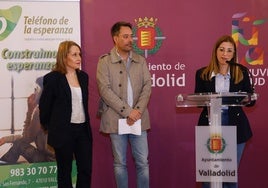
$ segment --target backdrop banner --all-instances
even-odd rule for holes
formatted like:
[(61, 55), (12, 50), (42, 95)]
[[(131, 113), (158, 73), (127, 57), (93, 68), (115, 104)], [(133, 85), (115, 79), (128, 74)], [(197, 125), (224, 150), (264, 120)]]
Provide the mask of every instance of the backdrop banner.
[[(149, 106), (151, 129), (148, 133), (150, 174), (150, 187), (157, 188), (167, 187), (172, 188), (182, 187), (191, 188), (200, 188), (202, 183), (196, 182), (195, 143), (195, 126), (198, 121), (202, 108), (176, 108), (176, 96), (181, 93), (193, 94), (195, 87), (195, 74), (197, 70), (209, 64), (215, 42), (221, 35), (232, 35), (237, 45), (239, 63), (247, 67), (252, 73), (256, 91), (259, 95), (256, 105), (252, 107), (243, 107), (251, 125), (253, 136), (247, 143), (239, 167), (239, 187), (245, 188), (256, 187), (268, 187), (268, 183), (266, 180), (268, 164), (267, 160), (268, 156), (267, 132), (268, 132), (267, 124), (268, 88), (267, 90), (268, 72), (267, 56), (268, 52), (268, 0), (227, 0), (220, 4), (214, 0), (199, 1), (193, 0), (172, 0), (168, 1), (142, 0), (133, 1), (129, 0), (122, 1), (118, 0), (109, 1), (105, 0), (81, 0), (82, 41), (85, 52), (83, 58), (86, 63), (83, 68), (89, 75), (89, 99), (92, 130), (94, 141), (92, 181), (92, 187), (104, 188), (109, 187), (116, 187), (113, 169), (113, 156), (109, 137), (99, 133), (100, 119), (94, 117), (98, 109), (99, 94), (96, 82), (96, 75), (97, 63), (100, 56), (109, 52), (113, 45), (110, 32), (112, 25), (117, 21), (123, 20), (131, 23), (133, 27), (134, 50), (145, 57), (152, 77), (152, 91)], [(127, 156), (128, 166), (128, 181), (131, 188), (136, 187), (136, 168), (130, 151)], [(113, 12), (107, 15), (103, 12)]]
[[(64, 1), (29, 1), (1, 1), (0, 12), (0, 83), (1, 87), (0, 100), (1, 105), (0, 108), (1, 119), (0, 132), (0, 187), (57, 187), (57, 182), (56, 175), (57, 169), (53, 149), (47, 145), (47, 135), (40, 125), (38, 104), (40, 95), (42, 90), (42, 76), (51, 70), (55, 62), (58, 46), (61, 41), (68, 40), (72, 40), (80, 44), (80, 0)], [(73, 171), (74, 184), (76, 172)]]

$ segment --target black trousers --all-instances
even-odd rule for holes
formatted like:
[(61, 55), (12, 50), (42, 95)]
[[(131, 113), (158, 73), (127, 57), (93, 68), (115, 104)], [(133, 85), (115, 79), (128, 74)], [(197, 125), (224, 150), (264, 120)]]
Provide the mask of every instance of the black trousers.
[(76, 188), (91, 188), (92, 159), (92, 141), (91, 134), (88, 134), (88, 127), (84, 124), (71, 124), (72, 134), (72, 138), (70, 138), (68, 142), (61, 147), (57, 148), (54, 148), (56, 157), (57, 165), (57, 172), (58, 188), (73, 188), (72, 183), (72, 179), (71, 175), (73, 158), (76, 160), (77, 172), (77, 177)]

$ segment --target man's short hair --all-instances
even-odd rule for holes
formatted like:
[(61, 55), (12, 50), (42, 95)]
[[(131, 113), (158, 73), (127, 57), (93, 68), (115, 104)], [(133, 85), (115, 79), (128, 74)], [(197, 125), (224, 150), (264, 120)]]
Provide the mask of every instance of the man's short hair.
[(122, 21), (118, 22), (117, 22), (112, 26), (111, 31), (111, 35), (112, 37), (118, 35), (121, 27), (123, 26), (124, 27), (129, 27), (132, 31), (132, 24), (128, 22)]

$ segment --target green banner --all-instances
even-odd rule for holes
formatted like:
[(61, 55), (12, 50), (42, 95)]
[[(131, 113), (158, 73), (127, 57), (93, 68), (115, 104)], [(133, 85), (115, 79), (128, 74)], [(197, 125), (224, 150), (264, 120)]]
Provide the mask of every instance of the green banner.
[[(57, 188), (57, 167), (55, 162), (45, 162), (43, 163), (29, 163), (14, 165), (3, 165), (0, 167), (1, 171), (0, 176), (0, 187), (11, 188), (31, 188), (35, 187), (42, 188)], [(77, 174), (75, 160), (73, 163), (72, 180), (73, 181), (75, 185), (76, 179), (76, 172)]]

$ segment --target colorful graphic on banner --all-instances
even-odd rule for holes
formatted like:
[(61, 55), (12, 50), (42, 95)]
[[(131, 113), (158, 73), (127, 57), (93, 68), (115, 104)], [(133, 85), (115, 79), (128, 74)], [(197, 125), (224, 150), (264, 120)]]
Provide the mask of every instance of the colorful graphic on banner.
[[(264, 86), (268, 77), (267, 72), (267, 68), (262, 68), (264, 65), (264, 54), (265, 56), (264, 46), (260, 46), (259, 41), (262, 37), (263, 33), (261, 33), (261, 26), (265, 26), (267, 18), (257, 19), (253, 16), (248, 15), (248, 13), (244, 12), (242, 13), (237, 13), (232, 16), (232, 36), (236, 42), (238, 49), (240, 53), (240, 63), (248, 67), (250, 70), (254, 78), (253, 83), (257, 86)], [(247, 30), (252, 32), (250, 33), (246, 33)], [(246, 36), (250, 36), (247, 40)]]
[[(232, 36), (236, 42), (236, 43), (239, 48), (239, 44), (246, 46), (254, 46), (250, 48), (249, 48), (247, 52), (246, 53), (245, 58), (242, 59), (241, 63), (247, 63), (253, 65), (261, 65), (263, 64), (264, 52), (262, 48), (258, 47), (257, 47), (259, 39), (259, 30), (257, 26), (261, 25), (265, 23), (265, 19), (256, 20), (255, 21), (253, 17), (247, 16), (246, 17), (247, 13), (238, 13), (233, 15), (232, 28)], [(251, 38), (247, 39), (245, 37), (244, 29), (239, 26), (239, 22), (250, 23), (252, 22), (252, 33)]]
[[(1, 54), (0, 61), (0, 82), (2, 89), (0, 95), (1, 106), (0, 107), (1, 118), (0, 133), (0, 187), (56, 187), (56, 166), (54, 152), (52, 148), (47, 144), (47, 134), (40, 125), (38, 104), (43, 85), (43, 75), (50, 71), (54, 65), (59, 43), (64, 40), (73, 40), (80, 44), (80, 1), (17, 1), (1, 1), (0, 18), (0, 50)], [(75, 185), (76, 179), (76, 168), (73, 168), (73, 180)], [(64, 9), (60, 8), (64, 5)]]
[(10, 8), (5, 10), (0, 10), (0, 20), (1, 24), (0, 35), (0, 41), (4, 40), (14, 29), (15, 28), (20, 17), (22, 12), (22, 10), (20, 6), (14, 6)]

